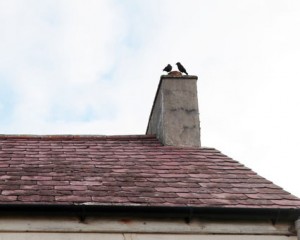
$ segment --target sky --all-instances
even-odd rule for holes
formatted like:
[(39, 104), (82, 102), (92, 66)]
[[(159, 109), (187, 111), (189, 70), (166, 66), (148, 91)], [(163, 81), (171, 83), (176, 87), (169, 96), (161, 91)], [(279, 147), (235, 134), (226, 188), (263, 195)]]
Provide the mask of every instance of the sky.
[(145, 134), (149, 116), (156, 91), (163, 68), (169, 63), (174, 66), (178, 60), (184, 65), (190, 75), (197, 75), (202, 146), (213, 147), (245, 165), (300, 198), (299, 159), (300, 131), (300, 30), (300, 0), (157, 0), (13, 0), (0, 0), (0, 134), (77, 134), (118, 135)]

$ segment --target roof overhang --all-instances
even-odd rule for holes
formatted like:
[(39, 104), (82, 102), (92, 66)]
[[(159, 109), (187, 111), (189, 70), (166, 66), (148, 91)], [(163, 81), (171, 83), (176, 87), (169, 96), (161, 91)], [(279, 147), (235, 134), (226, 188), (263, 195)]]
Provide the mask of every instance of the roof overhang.
[(155, 218), (184, 218), (188, 220), (196, 218), (216, 220), (272, 220), (274, 223), (282, 221), (296, 221), (300, 216), (300, 209), (290, 208), (292, 209), (282, 208), (239, 208), (205, 207), (179, 206), (172, 206), (168, 207), (164, 206), (120, 206), (98, 205), (88, 205), (80, 204), (76, 205), (48, 204), (0, 204), (0, 216), (57, 216), (66, 217), (75, 216), (83, 219), (87, 217), (132, 217)]

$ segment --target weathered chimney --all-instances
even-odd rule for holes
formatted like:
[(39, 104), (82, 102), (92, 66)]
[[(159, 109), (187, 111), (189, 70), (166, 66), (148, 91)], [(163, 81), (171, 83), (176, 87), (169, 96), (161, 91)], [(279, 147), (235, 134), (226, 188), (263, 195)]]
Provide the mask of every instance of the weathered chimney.
[(186, 147), (200, 147), (200, 128), (198, 104), (197, 91), (197, 76), (183, 75), (179, 72), (169, 72), (169, 75), (162, 75), (160, 81), (152, 108), (147, 129), (146, 134), (155, 134), (164, 145)]

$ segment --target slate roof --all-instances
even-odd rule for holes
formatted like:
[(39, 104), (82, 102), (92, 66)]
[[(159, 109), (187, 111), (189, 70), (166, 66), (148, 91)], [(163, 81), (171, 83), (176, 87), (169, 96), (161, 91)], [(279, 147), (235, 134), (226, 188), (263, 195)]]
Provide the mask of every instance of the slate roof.
[(138, 205), (145, 206), (184, 206), (205, 207), (209, 206), (222, 207), (261, 208), (300, 208), (300, 200), (244, 166), (212, 148), (183, 148), (164, 146), (153, 136), (36, 136), (0, 135), (0, 204), (45, 204), (86, 204), (132, 206)]

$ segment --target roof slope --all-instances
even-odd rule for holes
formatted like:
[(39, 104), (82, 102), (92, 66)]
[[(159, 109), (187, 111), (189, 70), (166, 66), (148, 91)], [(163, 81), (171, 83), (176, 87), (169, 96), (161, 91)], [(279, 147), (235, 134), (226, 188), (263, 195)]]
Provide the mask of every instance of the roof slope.
[(300, 200), (244, 166), (212, 148), (182, 148), (162, 146), (154, 136), (117, 136), (113, 137), (97, 136), (12, 136), (0, 135), (0, 204), (20, 204), (24, 203), (35, 204), (39, 203), (54, 204), (87, 204), (133, 206), (137, 205), (148, 206), (188, 206), (203, 207), (207, 206), (253, 208), (300, 208)]

